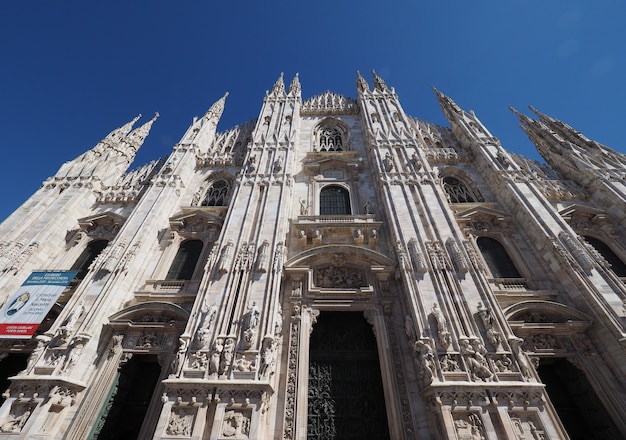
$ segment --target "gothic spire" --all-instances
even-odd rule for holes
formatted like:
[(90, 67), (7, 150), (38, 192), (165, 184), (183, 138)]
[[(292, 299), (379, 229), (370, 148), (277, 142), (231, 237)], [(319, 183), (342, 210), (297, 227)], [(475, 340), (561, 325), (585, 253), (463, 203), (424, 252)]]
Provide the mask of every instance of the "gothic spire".
[(445, 115), (449, 120), (454, 119), (462, 115), (463, 113), (462, 109), (450, 98), (442, 93), (434, 87), (432, 87), (433, 91), (435, 92), (441, 108)]
[(289, 94), (299, 94), (301, 91), (301, 86), (299, 80), (299, 73), (296, 73), (289, 87), (288, 95)]
[(386, 84), (383, 79), (379, 76), (378, 76), (374, 70), (372, 70), (374, 86), (376, 90), (378, 90), (382, 92), (389, 91), (389, 90)]
[(127, 136), (136, 122), (140, 119), (142, 115), (140, 114), (134, 118), (130, 121), (118, 128), (112, 131), (107, 135), (105, 139), (109, 139), (113, 140), (118, 141)]
[(282, 94), (285, 93), (285, 89), (283, 77), (284, 77), (284, 73), (282, 72), (281, 72), (279, 77), (275, 83), (272, 89), (271, 93), (278, 94), (278, 93)]
[(206, 120), (215, 119), (216, 121), (216, 125), (220, 118), (221, 118), (225, 105), (225, 101), (229, 94), (227, 91), (224, 95), (209, 108), (203, 117), (203, 119), (208, 119)]
[(356, 86), (357, 84), (357, 90), (361, 91), (362, 92), (369, 92), (369, 86), (367, 82), (361, 75), (359, 71), (357, 69), (357, 81)]
[(153, 124), (159, 116), (159, 112), (155, 112), (154, 117), (149, 121), (132, 131), (128, 136), (129, 143), (137, 150), (143, 143), (145, 139), (148, 135)]

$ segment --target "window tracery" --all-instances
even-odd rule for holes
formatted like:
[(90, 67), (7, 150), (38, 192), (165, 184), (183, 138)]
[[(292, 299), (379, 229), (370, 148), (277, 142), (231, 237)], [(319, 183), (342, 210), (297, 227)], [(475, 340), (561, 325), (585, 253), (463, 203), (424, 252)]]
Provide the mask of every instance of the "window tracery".
[(201, 203), (201, 206), (226, 206), (227, 203), (231, 185), (229, 180), (223, 179), (217, 179), (212, 182), (209, 187)]
[(452, 176), (447, 176), (443, 178), (443, 186), (449, 199), (450, 203), (474, 203), (483, 201), (481, 195), (476, 191), (472, 189), (462, 181)]
[(319, 135), (319, 143), (320, 151), (324, 152), (343, 151), (343, 143), (341, 134), (338, 129), (329, 127), (325, 127), (320, 130)]

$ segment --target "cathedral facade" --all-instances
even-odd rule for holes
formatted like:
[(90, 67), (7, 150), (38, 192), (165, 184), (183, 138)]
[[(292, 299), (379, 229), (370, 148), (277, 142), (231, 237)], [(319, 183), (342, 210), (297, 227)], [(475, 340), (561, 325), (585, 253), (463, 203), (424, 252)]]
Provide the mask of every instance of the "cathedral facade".
[[(195, 119), (167, 158), (129, 169), (156, 118), (135, 127), (139, 117), (106, 136), (95, 147), (67, 163), (0, 226), (0, 354), (0, 379), (4, 381), (0, 417), (0, 439), (285, 439), (460, 439), (626, 439), (626, 156), (589, 139), (566, 124), (531, 108), (533, 117), (512, 110), (546, 162), (539, 163), (507, 151), (475, 115), (434, 90), (450, 127), (437, 126), (405, 114), (395, 91), (374, 73), (372, 86), (358, 73), (355, 100), (329, 91), (303, 101), (298, 75), (285, 87), (282, 75), (265, 95), (258, 118), (220, 133), (216, 130), (227, 96), (214, 103), (203, 117)], [(29, 337), (12, 336), (9, 322), (33, 304), (28, 280), (65, 273), (74, 279), (60, 288)]]

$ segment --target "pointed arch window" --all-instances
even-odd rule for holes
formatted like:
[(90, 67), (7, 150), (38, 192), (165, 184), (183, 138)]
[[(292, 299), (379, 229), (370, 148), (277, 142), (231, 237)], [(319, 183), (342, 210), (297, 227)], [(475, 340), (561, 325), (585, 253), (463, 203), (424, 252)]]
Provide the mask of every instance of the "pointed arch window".
[(229, 180), (223, 179), (217, 179), (212, 182), (207, 191), (203, 200), (202, 201), (201, 206), (226, 206), (227, 204), (231, 185)]
[(583, 236), (584, 240), (588, 243), (610, 264), (611, 268), (615, 274), (619, 277), (626, 277), (626, 265), (613, 251), (607, 244), (600, 240), (594, 237), (588, 236)]
[(190, 280), (192, 278), (203, 248), (203, 242), (200, 240), (189, 240), (182, 242), (167, 274), (166, 279), (171, 280)]
[(443, 186), (448, 196), (450, 203), (472, 203), (482, 201), (482, 197), (478, 194), (470, 189), (465, 183), (454, 177), (450, 176), (443, 177)]
[(521, 278), (521, 276), (507, 252), (504, 246), (498, 241), (489, 237), (478, 237), (477, 241), (477, 245), (480, 250), (493, 278)]
[(75, 262), (70, 270), (78, 272), (73, 281), (80, 281), (85, 277), (91, 265), (96, 258), (105, 248), (110, 241), (103, 239), (100, 240), (95, 240), (89, 243)]
[(341, 132), (337, 128), (327, 127), (323, 127), (319, 132), (319, 145), (320, 151), (325, 152), (334, 152), (343, 151), (343, 141)]
[(350, 196), (348, 190), (340, 186), (334, 185), (323, 187), (320, 193), (320, 215), (351, 215)]

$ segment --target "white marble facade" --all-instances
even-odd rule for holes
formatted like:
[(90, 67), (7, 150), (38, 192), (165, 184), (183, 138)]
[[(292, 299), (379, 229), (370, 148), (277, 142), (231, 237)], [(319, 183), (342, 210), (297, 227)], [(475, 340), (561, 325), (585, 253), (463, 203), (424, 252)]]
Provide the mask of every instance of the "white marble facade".
[[(563, 439), (574, 422), (560, 411), (560, 397), (543, 386), (551, 373), (571, 374), (586, 392), (569, 396), (585, 424), (572, 438), (626, 438), (626, 272), (626, 157), (588, 138), (567, 125), (533, 109), (534, 119), (513, 110), (547, 164), (540, 164), (507, 151), (477, 118), (435, 89), (450, 128), (440, 127), (404, 114), (396, 92), (374, 73), (373, 87), (358, 74), (355, 99), (328, 92), (303, 100), (297, 75), (286, 88), (282, 75), (264, 98), (258, 118), (222, 132), (215, 131), (228, 95), (193, 122), (167, 159), (128, 170), (157, 116), (133, 130), (138, 118), (109, 134), (97, 146), (67, 163), (0, 226), (0, 294), (4, 303), (32, 271), (82, 269), (79, 279), (68, 287), (33, 340), (0, 340), (0, 369), (9, 382), (0, 411), (0, 439), (100, 439), (136, 437), (142, 439), (339, 439), (344, 419), (327, 405), (319, 419), (325, 434), (311, 433), (310, 340), (322, 315), (335, 311), (354, 312), (366, 321), (374, 335), (382, 388), (374, 397), (384, 409), (388, 426), (382, 439)], [(132, 364), (143, 374), (153, 367), (154, 386), (143, 400), (143, 422), (125, 434), (106, 425), (113, 416), (119, 425), (135, 419), (114, 397), (126, 386), (117, 374)]]

